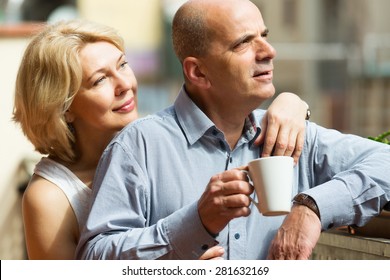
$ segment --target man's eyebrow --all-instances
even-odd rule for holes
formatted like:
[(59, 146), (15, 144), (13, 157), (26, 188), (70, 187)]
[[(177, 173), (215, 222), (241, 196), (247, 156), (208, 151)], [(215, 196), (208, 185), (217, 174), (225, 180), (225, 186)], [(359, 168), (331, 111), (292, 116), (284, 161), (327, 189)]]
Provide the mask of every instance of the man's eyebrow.
[(239, 44), (240, 43), (248, 39), (256, 37), (254, 36), (256, 35), (249, 33), (245, 33), (247, 34), (244, 34), (238, 38), (234, 41), (232, 42), (231, 47), (232, 48), (233, 48)]

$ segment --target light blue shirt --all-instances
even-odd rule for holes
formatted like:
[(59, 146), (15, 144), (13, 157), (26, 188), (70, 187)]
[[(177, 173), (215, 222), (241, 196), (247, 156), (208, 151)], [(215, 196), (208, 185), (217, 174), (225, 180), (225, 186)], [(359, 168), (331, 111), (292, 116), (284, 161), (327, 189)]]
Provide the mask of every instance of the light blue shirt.
[[(261, 154), (261, 148), (252, 144), (260, 130), (259, 124), (265, 111), (257, 110), (248, 117), (243, 134), (235, 148), (231, 151), (222, 133), (198, 107), (193, 103), (182, 89), (174, 105), (156, 114), (139, 120), (126, 127), (110, 144), (104, 152), (98, 167), (94, 181), (92, 208), (77, 251), (77, 258), (96, 259), (197, 259), (208, 248), (218, 243), (226, 249), (225, 259), (266, 259), (269, 245), (285, 216), (263, 217), (252, 204), (250, 216), (232, 220), (217, 237), (211, 236), (204, 228), (198, 214), (197, 203), (212, 176), (223, 171), (244, 165)], [(342, 134), (336, 131), (323, 128), (308, 121), (304, 148), (298, 164), (294, 169), (293, 196), (299, 192), (305, 192), (314, 198), (319, 208), (323, 230), (336, 226), (353, 224), (362, 225), (379, 212), (390, 197), (390, 146), (356, 136)]]

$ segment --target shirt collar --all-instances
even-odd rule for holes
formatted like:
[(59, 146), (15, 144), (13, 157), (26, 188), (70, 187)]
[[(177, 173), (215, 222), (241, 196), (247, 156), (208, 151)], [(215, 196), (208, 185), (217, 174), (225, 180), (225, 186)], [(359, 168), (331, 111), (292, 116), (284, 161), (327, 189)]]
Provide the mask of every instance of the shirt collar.
[[(214, 124), (194, 102), (190, 99), (183, 85), (175, 101), (174, 106), (178, 120), (188, 140), (190, 145), (194, 144), (197, 141), (211, 128), (216, 128)], [(254, 111), (246, 118), (245, 122), (243, 135), (251, 145), (261, 132), (258, 115), (257, 117)]]
[(260, 126), (259, 121), (261, 118), (255, 116), (255, 111), (251, 113), (250, 113), (246, 119), (245, 120), (244, 130), (243, 133), (246, 137), (248, 140), (250, 145), (252, 145), (254, 141), (259, 135), (261, 131), (261, 127)]
[(174, 106), (179, 122), (188, 140), (191, 145), (193, 144), (205, 134), (208, 129), (215, 126), (214, 124), (200, 109), (189, 97), (183, 85), (178, 96), (175, 101)]

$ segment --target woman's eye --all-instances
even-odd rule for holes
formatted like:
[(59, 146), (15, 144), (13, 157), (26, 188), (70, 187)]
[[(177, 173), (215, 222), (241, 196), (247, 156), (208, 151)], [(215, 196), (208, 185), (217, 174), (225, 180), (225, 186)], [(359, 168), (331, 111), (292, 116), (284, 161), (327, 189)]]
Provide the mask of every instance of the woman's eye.
[(96, 86), (103, 82), (106, 78), (105, 76), (101, 77), (99, 79), (94, 82), (93, 86)]
[(129, 62), (125, 61), (119, 65), (121, 66), (119, 67), (124, 68), (128, 63)]

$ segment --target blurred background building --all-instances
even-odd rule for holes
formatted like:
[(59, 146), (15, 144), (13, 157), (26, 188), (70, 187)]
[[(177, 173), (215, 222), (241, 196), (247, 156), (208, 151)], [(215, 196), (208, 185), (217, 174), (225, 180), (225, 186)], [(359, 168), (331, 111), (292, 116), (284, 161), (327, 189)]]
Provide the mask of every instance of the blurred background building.
[[(277, 92), (288, 91), (296, 93), (309, 103), (312, 110), (312, 120), (320, 125), (363, 136), (373, 136), (390, 129), (390, 20), (388, 15), (390, 0), (252, 0), (260, 8), (266, 24), (270, 30), (269, 40), (276, 49), (274, 80)], [(83, 18), (107, 24), (116, 28), (125, 38), (128, 60), (139, 80), (139, 106), (141, 115), (152, 113), (172, 103), (182, 82), (180, 66), (173, 54), (170, 39), (170, 24), (177, 7), (185, 0), (71, 0), (67, 1), (41, 0), (0, 0), (0, 127), (2, 131), (2, 139), (0, 147), (0, 259), (26, 259), (20, 204), (21, 195), (35, 163), (40, 156), (25, 138), (18, 127), (11, 121), (15, 78), (22, 54), (36, 22), (52, 22), (62, 19)]]

